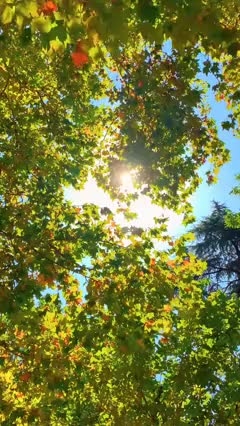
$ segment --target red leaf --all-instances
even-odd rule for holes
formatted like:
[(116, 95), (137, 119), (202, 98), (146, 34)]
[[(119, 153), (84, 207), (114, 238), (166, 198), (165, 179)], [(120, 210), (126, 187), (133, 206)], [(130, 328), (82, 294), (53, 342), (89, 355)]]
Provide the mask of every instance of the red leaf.
[(42, 11), (44, 15), (51, 15), (52, 13), (57, 11), (58, 9), (57, 5), (51, 1), (47, 1), (43, 6), (41, 10)]
[(20, 376), (20, 380), (23, 381), (27, 382), (29, 380), (31, 376), (32, 375), (28, 372), (24, 373), (24, 374)]
[(214, 179), (213, 175), (209, 175), (207, 180), (208, 184), (211, 184), (214, 180)]
[(86, 64), (88, 63), (89, 59), (87, 54), (83, 52), (73, 52), (71, 55), (73, 62), (76, 67), (82, 67)]
[(104, 315), (103, 313), (102, 318), (104, 321), (109, 321), (110, 320), (110, 316), (105, 314)]

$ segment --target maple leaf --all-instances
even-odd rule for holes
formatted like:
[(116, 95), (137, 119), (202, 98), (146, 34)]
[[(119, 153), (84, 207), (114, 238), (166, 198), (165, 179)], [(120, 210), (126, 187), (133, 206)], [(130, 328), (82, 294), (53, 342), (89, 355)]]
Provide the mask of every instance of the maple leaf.
[(27, 382), (30, 378), (31, 376), (32, 375), (28, 372), (25, 373), (20, 376), (20, 380), (23, 381)]
[(152, 328), (154, 325), (155, 321), (153, 320), (147, 320), (149, 321), (145, 322), (144, 326), (146, 327), (144, 328)]
[(173, 260), (168, 260), (167, 263), (168, 266), (172, 268), (175, 266), (175, 261)]
[(18, 392), (16, 395), (17, 398), (23, 398), (24, 396), (25, 395), (21, 392)]
[(56, 392), (56, 397), (59, 398), (64, 398), (64, 394), (61, 392), (57, 393)]
[(109, 321), (110, 320), (110, 316), (105, 314), (103, 314), (102, 319), (105, 321)]
[(52, 13), (57, 11), (58, 9), (57, 5), (51, 1), (47, 1), (43, 6), (41, 10), (42, 11), (44, 15), (51, 15)]
[(163, 308), (164, 312), (165, 312), (169, 313), (170, 311), (171, 313), (172, 309), (170, 305), (168, 303), (166, 306), (165, 304)]
[(209, 175), (207, 180), (208, 184), (211, 184), (214, 180), (214, 176), (213, 175)]
[(16, 337), (20, 340), (24, 338), (25, 334), (22, 330), (17, 330), (15, 333)]
[(161, 341), (162, 344), (167, 344), (169, 341), (170, 340), (166, 337), (162, 337), (160, 341)]
[(75, 66), (79, 68), (84, 66), (84, 65), (88, 63), (89, 59), (87, 54), (83, 52), (74, 52), (71, 54), (72, 60)]

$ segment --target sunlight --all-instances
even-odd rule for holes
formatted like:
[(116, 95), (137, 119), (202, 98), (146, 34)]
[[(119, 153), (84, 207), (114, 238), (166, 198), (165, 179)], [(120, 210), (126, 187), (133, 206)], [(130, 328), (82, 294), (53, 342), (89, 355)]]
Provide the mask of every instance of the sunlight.
[[(113, 201), (107, 193), (103, 191), (103, 189), (99, 188), (95, 180), (92, 176), (90, 176), (83, 190), (79, 191), (72, 188), (68, 188), (65, 193), (66, 198), (71, 201), (75, 205), (82, 205), (86, 203), (93, 203), (101, 207), (108, 207), (113, 213), (115, 222), (122, 226), (132, 226), (144, 228), (153, 228), (155, 224), (154, 218), (167, 217), (168, 219), (168, 232), (172, 235), (180, 232), (180, 230), (182, 219), (182, 215), (179, 215), (169, 209), (165, 209), (152, 203), (150, 197), (143, 195), (139, 195), (138, 199), (132, 202), (130, 206), (131, 211), (137, 214), (137, 218), (130, 221), (127, 221), (123, 213), (119, 213), (117, 212), (119, 205), (117, 201)], [(121, 176), (122, 186), (122, 190), (129, 193), (135, 191), (132, 178), (135, 171), (132, 173), (125, 173)]]
[(133, 193), (135, 190), (133, 181), (133, 177), (136, 173), (136, 171), (132, 170), (134, 171), (128, 172), (123, 173), (120, 177), (120, 181), (121, 183), (120, 187), (123, 192), (129, 193)]

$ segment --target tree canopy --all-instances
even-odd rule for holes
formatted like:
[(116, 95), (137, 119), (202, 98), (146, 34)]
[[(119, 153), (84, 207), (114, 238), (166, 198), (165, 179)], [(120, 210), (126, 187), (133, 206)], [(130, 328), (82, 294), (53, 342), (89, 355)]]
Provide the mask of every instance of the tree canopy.
[[(235, 296), (229, 297), (220, 290), (206, 295), (207, 282), (199, 279), (207, 265), (186, 249), (194, 237), (190, 232), (175, 241), (168, 235), (165, 221), (158, 217), (155, 227), (149, 230), (124, 230), (115, 221), (112, 213), (93, 204), (75, 206), (65, 199), (64, 192), (69, 184), (81, 190), (91, 174), (102, 188), (118, 201), (119, 208), (128, 219), (130, 199), (144, 192), (156, 203), (184, 213), (185, 224), (194, 220), (189, 199), (201, 182), (200, 168), (206, 162), (208, 169), (204, 178), (210, 185), (216, 181), (219, 168), (229, 159), (229, 152), (219, 138), (216, 124), (210, 115), (207, 101), (208, 75), (216, 76), (217, 84), (213, 87), (217, 100), (225, 99), (230, 114), (221, 126), (238, 134), (239, 108), (238, 68), (240, 53), (239, 0), (210, 1), (144, 0), (62, 0), (50, 1), (2, 0), (0, 7), (0, 145), (0, 245), (1, 249), (0, 324), (0, 420), (3, 425), (137, 425), (238, 424), (240, 407), (239, 396), (240, 373), (239, 364), (239, 299)], [(120, 187), (120, 173), (135, 169), (135, 194), (125, 194)]]
[(214, 203), (214, 208), (210, 216), (206, 218), (194, 227), (194, 232), (197, 238), (197, 241), (193, 248), (198, 257), (207, 262), (207, 268), (204, 272), (204, 276), (209, 277), (211, 282), (210, 287), (212, 289), (220, 288), (225, 289), (228, 291), (234, 291), (239, 294), (240, 290), (240, 230), (238, 226), (228, 226), (226, 222), (227, 207), (218, 203)]

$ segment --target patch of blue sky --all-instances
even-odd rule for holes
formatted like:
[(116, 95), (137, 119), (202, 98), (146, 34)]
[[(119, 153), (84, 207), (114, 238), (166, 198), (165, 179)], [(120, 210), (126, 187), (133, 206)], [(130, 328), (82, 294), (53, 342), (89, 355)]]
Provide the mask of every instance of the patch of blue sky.
[[(207, 56), (201, 53), (198, 57), (201, 70), (196, 77), (207, 82), (209, 87), (206, 97), (211, 109), (209, 116), (213, 118), (216, 122), (219, 137), (223, 141), (230, 152), (231, 158), (230, 162), (224, 165), (220, 170), (217, 184), (213, 185), (208, 185), (206, 181), (206, 172), (209, 168), (209, 164), (206, 164), (200, 168), (200, 175), (203, 179), (203, 182), (191, 198), (191, 200), (197, 220), (200, 220), (211, 212), (212, 204), (213, 200), (224, 204), (234, 211), (239, 211), (239, 198), (229, 193), (236, 184), (235, 177), (240, 171), (239, 167), (240, 161), (240, 147), (239, 140), (235, 137), (231, 131), (222, 130), (221, 122), (225, 121), (229, 112), (224, 101), (218, 102), (216, 101), (214, 92), (212, 88), (217, 82), (216, 78), (211, 73), (207, 76), (201, 72)], [(167, 54), (171, 54), (172, 50), (172, 45), (171, 40), (167, 40), (163, 47), (163, 51)], [(118, 74), (109, 70), (109, 74), (114, 84), (121, 86), (120, 82), (117, 78)], [(178, 236), (187, 230), (179, 224), (174, 229), (175, 236)], [(105, 98), (98, 101), (92, 101), (95, 106), (106, 105), (109, 99)], [(69, 198), (73, 201), (77, 199), (77, 194), (68, 192)], [(97, 192), (96, 188), (92, 187), (92, 191)]]

